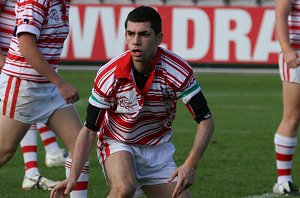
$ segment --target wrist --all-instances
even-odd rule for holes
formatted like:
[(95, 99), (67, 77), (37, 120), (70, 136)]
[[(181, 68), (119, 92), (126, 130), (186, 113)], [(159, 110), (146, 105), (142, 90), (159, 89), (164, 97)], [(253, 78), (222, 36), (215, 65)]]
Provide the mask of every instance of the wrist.
[(294, 50), (290, 45), (291, 44), (284, 44), (286, 45), (282, 45), (281, 48), (283, 53), (287, 53), (286, 52)]

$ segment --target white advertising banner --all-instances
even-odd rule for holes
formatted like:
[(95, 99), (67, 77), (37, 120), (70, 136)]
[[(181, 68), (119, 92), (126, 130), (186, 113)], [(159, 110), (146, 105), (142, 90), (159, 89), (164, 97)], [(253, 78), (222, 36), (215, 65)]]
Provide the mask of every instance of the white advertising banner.
[[(162, 46), (167, 48), (177, 53), (191, 63), (251, 64), (276, 64), (280, 48), (275, 36), (275, 12), (274, 8), (266, 7), (229, 7), (165, 6), (155, 6), (162, 17), (164, 38)], [(70, 13), (70, 33), (65, 43), (62, 56), (62, 60), (71, 61), (85, 61), (104, 62), (118, 55), (126, 49), (124, 24), (127, 14), (135, 7), (126, 5), (89, 5), (80, 4), (71, 6)]]

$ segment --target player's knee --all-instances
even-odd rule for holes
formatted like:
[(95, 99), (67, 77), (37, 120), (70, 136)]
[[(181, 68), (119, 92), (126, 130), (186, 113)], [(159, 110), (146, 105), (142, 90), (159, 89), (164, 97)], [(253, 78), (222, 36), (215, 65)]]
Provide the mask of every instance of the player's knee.
[(136, 185), (134, 184), (122, 182), (123, 183), (120, 183), (116, 185), (111, 188), (111, 193), (115, 195), (116, 197), (121, 198), (126, 198), (133, 197), (135, 193), (136, 189)]
[(11, 150), (3, 148), (4, 149), (0, 149), (0, 168), (7, 162), (11, 159), (15, 151), (13, 150)]

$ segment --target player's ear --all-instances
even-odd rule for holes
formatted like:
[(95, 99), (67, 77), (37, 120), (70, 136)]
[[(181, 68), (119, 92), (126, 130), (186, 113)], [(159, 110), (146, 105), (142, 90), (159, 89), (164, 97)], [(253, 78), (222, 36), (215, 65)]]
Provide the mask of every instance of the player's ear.
[(163, 37), (163, 33), (161, 32), (159, 33), (158, 33), (156, 37), (157, 43), (157, 45), (160, 45), (162, 41)]
[(127, 45), (128, 44), (127, 39), (127, 33), (126, 29), (124, 34), (125, 38), (125, 44)]

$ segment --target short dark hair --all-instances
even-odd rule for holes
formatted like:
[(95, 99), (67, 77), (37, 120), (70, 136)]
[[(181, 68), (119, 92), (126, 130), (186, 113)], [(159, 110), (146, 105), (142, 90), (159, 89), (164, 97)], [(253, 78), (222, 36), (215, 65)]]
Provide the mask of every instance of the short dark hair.
[(151, 27), (154, 31), (156, 35), (162, 31), (162, 23), (161, 18), (159, 14), (154, 8), (147, 6), (140, 6), (131, 11), (128, 15), (125, 21), (125, 29), (127, 29), (127, 23), (128, 21), (135, 22), (150, 22)]

